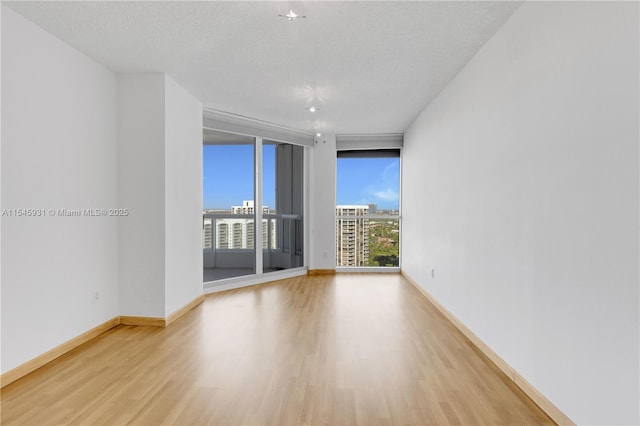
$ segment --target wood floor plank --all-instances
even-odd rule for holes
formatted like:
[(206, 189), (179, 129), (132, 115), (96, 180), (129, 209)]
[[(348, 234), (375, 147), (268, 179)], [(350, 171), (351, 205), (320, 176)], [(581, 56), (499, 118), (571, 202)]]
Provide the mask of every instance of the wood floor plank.
[(119, 326), (2, 389), (2, 425), (92, 424), (115, 425), (133, 424), (226, 425), (339, 425), (554, 424), (550, 419), (481, 354), (432, 304), (399, 274), (342, 274), (301, 277), (209, 295), (204, 302), (167, 327)]

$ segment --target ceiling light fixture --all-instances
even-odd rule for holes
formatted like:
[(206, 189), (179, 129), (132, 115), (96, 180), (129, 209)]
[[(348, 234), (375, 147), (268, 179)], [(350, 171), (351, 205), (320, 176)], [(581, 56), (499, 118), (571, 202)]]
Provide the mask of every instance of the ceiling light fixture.
[(319, 109), (321, 109), (314, 106), (310, 106), (312, 107), (308, 107), (304, 108), (311, 112), (313, 113), (317, 111), (319, 111)]
[(298, 15), (290, 9), (288, 13), (284, 15), (280, 14), (277, 16), (284, 18), (285, 18), (289, 21), (293, 21), (299, 18), (306, 18), (306, 16), (304, 15)]
[(318, 133), (320, 132), (316, 133), (316, 137), (321, 137), (322, 135), (322, 133)]

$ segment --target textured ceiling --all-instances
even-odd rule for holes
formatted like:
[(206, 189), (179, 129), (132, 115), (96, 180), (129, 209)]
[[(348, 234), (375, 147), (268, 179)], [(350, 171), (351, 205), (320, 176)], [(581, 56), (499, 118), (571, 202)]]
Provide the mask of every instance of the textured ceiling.
[[(208, 107), (251, 117), (303, 130), (337, 133), (402, 133), (413, 119), (455, 75), (519, 6), (520, 2), (473, 1), (469, 2), (348, 2), (59, 2), (2, 2), (81, 51), (115, 71), (130, 72), (147, 71), (167, 73)], [(290, 8), (308, 18), (290, 22), (277, 16)], [(313, 114), (304, 109), (312, 103), (321, 109)]]

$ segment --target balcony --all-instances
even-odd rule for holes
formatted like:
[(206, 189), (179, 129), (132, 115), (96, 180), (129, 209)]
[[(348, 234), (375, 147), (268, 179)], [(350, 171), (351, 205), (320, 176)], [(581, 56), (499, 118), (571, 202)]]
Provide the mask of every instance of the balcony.
[[(209, 282), (256, 273), (255, 263), (255, 219), (253, 215), (247, 214), (217, 213), (213, 214), (203, 214), (203, 282)], [(263, 273), (276, 271), (303, 266), (303, 228), (301, 215), (281, 214), (263, 214), (262, 251)]]

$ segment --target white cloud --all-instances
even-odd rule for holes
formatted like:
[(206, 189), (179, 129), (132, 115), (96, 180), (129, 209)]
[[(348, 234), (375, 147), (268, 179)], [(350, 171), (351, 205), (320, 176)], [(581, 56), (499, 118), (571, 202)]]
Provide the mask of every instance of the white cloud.
[(399, 170), (399, 161), (395, 160), (384, 168), (382, 175), (382, 178), (385, 183), (393, 182), (398, 180)]
[(381, 200), (388, 201), (393, 201), (398, 200), (398, 193), (390, 188), (387, 188), (382, 190), (376, 191), (373, 192), (373, 195), (377, 198)]

